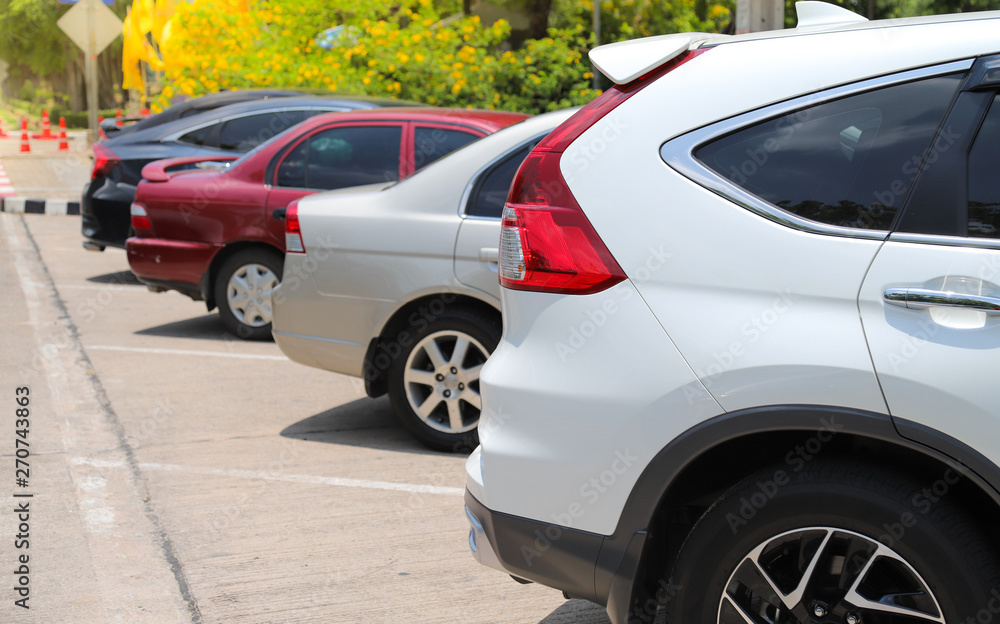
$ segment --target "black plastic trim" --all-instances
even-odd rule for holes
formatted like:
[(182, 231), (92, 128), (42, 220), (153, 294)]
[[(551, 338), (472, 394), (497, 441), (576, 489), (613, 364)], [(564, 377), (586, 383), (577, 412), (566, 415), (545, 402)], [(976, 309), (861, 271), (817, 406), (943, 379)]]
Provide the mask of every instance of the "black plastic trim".
[(1000, 506), (1000, 467), (968, 445), (936, 430), (916, 422), (894, 416), (893, 421), (899, 434), (903, 439), (917, 444), (944, 456), (963, 470), (964, 475), (978, 482), (979, 486), (988, 485), (989, 489), (984, 488)]
[(948, 436), (905, 420), (894, 420), (886, 414), (831, 406), (778, 405), (742, 410), (721, 415), (697, 425), (676, 438), (656, 455), (640, 476), (623, 509), (618, 526), (613, 534), (605, 538), (595, 570), (596, 602), (608, 605), (608, 614), (614, 624), (629, 623), (634, 596), (634, 582), (641, 567), (641, 558), (632, 551), (633, 538), (648, 530), (659, 505), (679, 475), (701, 455), (722, 443), (752, 434), (798, 431), (818, 431), (835, 426), (838, 433), (851, 434), (887, 442), (919, 452), (960, 469), (1000, 506), (1000, 468), (969, 447)]
[[(502, 566), (513, 576), (536, 582), (563, 591), (572, 596), (602, 603), (595, 594), (594, 579), (594, 568), (604, 540), (604, 536), (489, 510), (467, 490), (465, 496), (465, 505), (482, 525), (489, 543)], [(487, 546), (480, 543), (479, 548)]]
[(994, 89), (1000, 86), (1000, 55), (989, 55), (977, 59), (963, 88), (965, 90)]
[(376, 355), (380, 341), (380, 337), (374, 337), (369, 343), (364, 359), (364, 376), (365, 390), (368, 397), (373, 398), (377, 398), (386, 394), (388, 390), (388, 384), (386, 370), (375, 367), (371, 365)]
[(490, 545), (503, 567), (513, 576), (530, 580), (606, 606), (612, 624), (644, 621), (655, 609), (655, 603), (646, 600), (653, 597), (641, 595), (651, 587), (653, 592), (671, 591), (673, 587), (655, 586), (656, 579), (643, 579), (646, 590), (636, 591), (635, 583), (644, 571), (648, 545), (653, 542), (649, 530), (659, 506), (684, 470), (708, 451), (726, 442), (754, 434), (831, 431), (890, 443), (922, 454), (960, 470), (1000, 507), (1000, 468), (974, 449), (949, 436), (912, 421), (892, 418), (887, 414), (840, 407), (804, 405), (776, 405), (742, 410), (714, 417), (684, 432), (659, 452), (642, 472), (625, 505), (614, 534), (604, 536), (489, 510), (466, 490), (465, 504), (481, 523)]

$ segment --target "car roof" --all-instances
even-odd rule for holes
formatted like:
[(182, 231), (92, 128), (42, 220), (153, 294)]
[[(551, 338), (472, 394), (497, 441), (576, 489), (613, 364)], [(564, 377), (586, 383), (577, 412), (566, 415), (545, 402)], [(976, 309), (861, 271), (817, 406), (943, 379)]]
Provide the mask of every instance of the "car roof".
[[(703, 46), (719, 45), (754, 40), (824, 34), (849, 31), (877, 29), (889, 27), (893, 28), (1000, 18), (1000, 11), (986, 11), (940, 15), (932, 15), (875, 20), (869, 20), (848, 10), (823, 2), (807, 1), (796, 3), (798, 21), (795, 28), (733, 35), (717, 35), (704, 41)], [(812, 11), (818, 5), (835, 8), (861, 19), (850, 19), (836, 20), (831, 12), (828, 20), (814, 19)]]
[(301, 95), (251, 100), (222, 106), (203, 112), (125, 134), (109, 137), (105, 142), (110, 146), (127, 143), (153, 141), (227, 118), (262, 112), (296, 109), (322, 109), (334, 111), (342, 111), (362, 109), (372, 109), (384, 106), (395, 107), (410, 107), (415, 104), (407, 101), (340, 94), (324, 96)]
[(469, 126), (491, 133), (529, 118), (528, 114), (503, 111), (428, 107), (408, 107), (406, 108), (378, 108), (317, 115), (300, 124), (299, 129), (319, 126), (334, 121), (360, 121), (364, 120), (383, 121), (417, 121), (433, 123), (455, 124)]
[(703, 33), (681, 33), (631, 40), (605, 45), (591, 50), (590, 58), (599, 71), (617, 84), (626, 84), (664, 65), (687, 50), (723, 46), (753, 41), (761, 41), (879, 29), (912, 27), (996, 19), (1000, 18), (1000, 11), (979, 12), (870, 21), (848, 10), (827, 3), (809, 0), (795, 3), (799, 22), (795, 28), (731, 35)]
[(163, 111), (133, 124), (123, 126), (113, 133), (115, 137), (156, 126), (223, 106), (245, 101), (297, 96), (305, 93), (304, 91), (276, 89), (247, 89), (243, 90), (223, 91), (208, 94), (195, 98), (190, 98), (172, 105)]

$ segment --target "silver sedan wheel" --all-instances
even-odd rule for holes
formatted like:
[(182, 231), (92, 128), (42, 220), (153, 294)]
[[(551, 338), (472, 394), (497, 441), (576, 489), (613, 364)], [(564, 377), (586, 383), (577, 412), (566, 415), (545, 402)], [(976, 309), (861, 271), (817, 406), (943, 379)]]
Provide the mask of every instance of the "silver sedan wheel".
[(796, 530), (776, 536), (761, 544), (747, 555), (731, 576), (720, 602), (718, 624), (753, 624), (776, 623), (801, 624), (818, 622), (855, 624), (874, 623), (945, 623), (941, 608), (925, 582), (910, 564), (894, 551), (878, 541), (850, 531), (825, 527), (815, 527)]
[(477, 427), (482, 406), (479, 391), (480, 370), (490, 354), (479, 341), (460, 331), (448, 330), (433, 333), (421, 340), (411, 351), (407, 359), (403, 375), (406, 396), (412, 410), (427, 426), (442, 432), (454, 434), (469, 432)]
[(252, 327), (261, 327), (272, 322), (272, 313), (271, 298), (273, 289), (280, 281), (277, 275), (269, 268), (261, 264), (252, 263), (240, 267), (233, 273), (228, 282), (226, 292), (227, 304), (234, 317), (243, 324)]

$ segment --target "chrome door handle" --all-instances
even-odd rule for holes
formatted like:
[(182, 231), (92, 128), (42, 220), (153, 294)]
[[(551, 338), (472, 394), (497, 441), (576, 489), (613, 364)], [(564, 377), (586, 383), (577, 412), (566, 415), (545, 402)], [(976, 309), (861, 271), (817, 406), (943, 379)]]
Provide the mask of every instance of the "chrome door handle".
[(970, 309), (992, 313), (1000, 313), (1000, 298), (916, 288), (890, 288), (885, 291), (884, 300), (887, 304), (910, 309), (926, 309), (932, 307), (950, 307)]
[(494, 263), (498, 263), (499, 259), (499, 252), (498, 248), (481, 248), (479, 251), (479, 259), (482, 261)]

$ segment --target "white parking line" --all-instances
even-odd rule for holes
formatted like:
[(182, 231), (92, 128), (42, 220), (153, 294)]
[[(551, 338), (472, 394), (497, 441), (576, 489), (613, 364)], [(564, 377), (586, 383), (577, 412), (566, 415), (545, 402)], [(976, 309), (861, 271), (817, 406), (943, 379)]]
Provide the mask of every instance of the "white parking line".
[[(4, 231), (11, 254), (29, 318), (34, 328), (37, 355), (33, 361), (26, 359), (18, 377), (26, 382), (32, 379), (48, 393), (50, 415), (57, 415), (49, 425), (57, 428), (61, 446), (52, 443), (49, 450), (75, 455), (83, 449), (101, 448), (119, 460), (124, 471), (113, 483), (99, 480), (92, 467), (66, 466), (74, 489), (60, 492), (76, 495), (76, 510), (81, 518), (84, 549), (70, 560), (75, 573), (103, 580), (92, 592), (97, 602), (81, 607), (103, 613), (102, 621), (135, 621), (135, 612), (144, 611), (149, 621), (201, 623), (202, 619), (176, 555), (174, 545), (153, 511), (143, 476), (139, 474), (114, 409), (100, 398), (106, 395), (79, 342), (77, 330), (54, 290), (54, 285), (24, 218), (3, 212), (0, 216), (0, 230)], [(140, 581), (150, 594), (167, 596), (176, 591), (174, 599), (154, 603), (127, 592)], [(67, 526), (57, 525), (55, 536), (73, 540), (77, 534)], [(174, 600), (187, 605), (187, 618), (177, 609)]]
[[(464, 489), (460, 488), (403, 483), (309, 475), (286, 474), (235, 469), (217, 469), (185, 466), (173, 464), (141, 463), (137, 466), (144, 471), (183, 472), (211, 476), (219, 476), (270, 481), (275, 481), (365, 489), (383, 490), (456, 496), (464, 496)], [(119, 461), (98, 460), (82, 457), (76, 457), (71, 460), (75, 465), (86, 465), (99, 468), (126, 468), (125, 462)]]
[(11, 182), (1, 163), (0, 165), (0, 197), (12, 196), (16, 194), (14, 187), (11, 184)]
[(139, 288), (136, 284), (114, 283), (107, 283), (102, 285), (92, 284), (55, 284), (57, 290), (75, 289), (82, 290), (112, 290), (116, 292), (131, 291), (143, 293), (149, 292), (146, 288)]
[(243, 359), (265, 360), (272, 361), (290, 361), (287, 357), (274, 355), (232, 353), (208, 351), (154, 348), (132, 347), (105, 345), (85, 345), (85, 349), (92, 351), (110, 351), (168, 355), (197, 356), (204, 356)]

